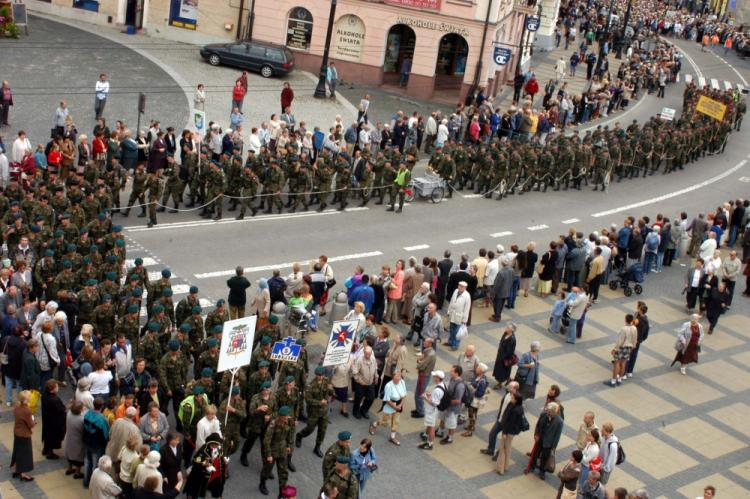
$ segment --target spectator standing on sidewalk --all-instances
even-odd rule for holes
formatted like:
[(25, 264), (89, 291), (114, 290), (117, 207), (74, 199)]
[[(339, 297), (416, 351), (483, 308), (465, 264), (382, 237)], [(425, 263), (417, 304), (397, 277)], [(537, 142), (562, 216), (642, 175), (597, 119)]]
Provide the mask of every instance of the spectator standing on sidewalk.
[(291, 109), (292, 103), (294, 99), (294, 92), (289, 82), (284, 82), (282, 90), (280, 95), (281, 113), (287, 112), (287, 108)]
[(728, 310), (731, 306), (737, 279), (739, 277), (741, 268), (741, 262), (737, 256), (737, 251), (732, 250), (728, 258), (724, 259), (721, 268), (722, 281), (726, 286), (727, 297), (726, 302), (726, 307)]
[(626, 374), (626, 378), (632, 378), (635, 365), (639, 351), (640, 346), (648, 337), (650, 326), (647, 314), (648, 308), (646, 304), (640, 301), (639, 300), (634, 322), (637, 332), (637, 340), (635, 346), (632, 351), (627, 365)]
[(229, 289), (228, 301), (230, 314), (232, 320), (244, 317), (247, 298), (246, 293), (251, 284), (244, 275), (244, 269), (241, 265), (236, 268), (236, 275), (227, 280), (227, 286)]
[(612, 351), (612, 356), (614, 361), (612, 377), (609, 382), (604, 381), (604, 384), (613, 387), (618, 386), (626, 379), (625, 374), (626, 367), (633, 349), (637, 341), (637, 329), (633, 324), (634, 318), (632, 314), (625, 315), (625, 324), (618, 333), (617, 338)]
[(460, 341), (456, 337), (460, 327), (464, 326), (468, 323), (471, 306), (471, 297), (467, 289), (468, 285), (466, 281), (461, 281), (451, 297), (448, 308), (449, 324), (449, 344), (455, 352), (458, 349)]
[(237, 108), (242, 113), (244, 100), (247, 90), (245, 87), (244, 88), (240, 79), (235, 81), (235, 85), (232, 90), (232, 109)]
[(424, 339), (422, 352), (418, 353), (416, 366), (418, 374), (416, 387), (414, 395), (415, 399), (415, 408), (411, 413), (412, 418), (419, 418), (424, 417), (425, 413), (423, 393), (424, 395), (431, 374), (435, 367), (436, 359), (436, 354), (433, 345), (433, 339), (428, 337)]
[[(95, 119), (98, 120), (103, 117), (103, 115), (108, 95), (110, 88), (110, 84), (108, 80), (108, 76), (106, 74), (102, 73), (97, 81), (95, 85), (95, 104), (94, 108), (95, 114)], [(5, 87), (5, 81), (2, 86)], [(5, 118), (6, 114), (2, 117)]]

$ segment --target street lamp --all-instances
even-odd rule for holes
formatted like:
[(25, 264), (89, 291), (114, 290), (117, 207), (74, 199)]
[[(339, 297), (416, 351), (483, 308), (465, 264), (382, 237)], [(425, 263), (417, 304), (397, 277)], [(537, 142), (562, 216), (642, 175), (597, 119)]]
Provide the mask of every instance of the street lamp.
[(632, 4), (632, 0), (628, 0), (628, 4), (622, 26), (622, 29), (620, 34), (620, 38), (617, 49), (617, 59), (621, 59), (623, 46), (627, 38), (627, 33), (629, 21), (631, 13)]
[(337, 0), (331, 0), (331, 4), (324, 49), (323, 56), (319, 73), (319, 79), (314, 94), (314, 98), (326, 98), (326, 87), (325, 89), (328, 62), (330, 46), (337, 2)]
[(604, 54), (604, 45), (609, 43), (609, 31), (611, 23), (612, 13), (615, 4), (615, 0), (611, 0), (606, 21), (605, 31), (601, 41), (600, 39), (599, 50), (599, 57), (598, 57), (595, 69), (595, 74), (598, 74), (600, 70), (602, 65), (602, 61)]

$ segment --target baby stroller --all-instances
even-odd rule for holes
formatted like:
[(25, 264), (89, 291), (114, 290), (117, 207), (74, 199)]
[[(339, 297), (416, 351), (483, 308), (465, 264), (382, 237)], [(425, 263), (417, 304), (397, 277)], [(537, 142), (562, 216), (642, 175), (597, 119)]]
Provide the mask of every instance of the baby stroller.
[[(609, 284), (610, 289), (615, 290), (620, 286), (623, 290), (624, 295), (628, 297), (632, 295), (633, 291), (638, 295), (642, 293), (643, 289), (640, 283), (643, 283), (644, 277), (642, 265), (640, 262), (636, 262), (626, 269), (624, 264), (618, 269), (616, 269), (616, 278), (610, 279)], [(630, 282), (635, 282), (634, 287), (630, 287)]]

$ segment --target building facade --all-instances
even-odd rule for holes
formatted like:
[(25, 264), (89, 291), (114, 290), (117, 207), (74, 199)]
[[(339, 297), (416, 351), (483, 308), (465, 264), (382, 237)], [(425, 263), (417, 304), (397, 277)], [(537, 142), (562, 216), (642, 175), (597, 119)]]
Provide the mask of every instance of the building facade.
[[(357, 83), (402, 87), (407, 94), (422, 97), (463, 98), (473, 85), (484, 86), (492, 96), (513, 79), (521, 50), (520, 44), (526, 15), (537, 11), (529, 6), (529, 0), (338, 0), (335, 12), (329, 58), (334, 61), (343, 80)], [(150, 35), (195, 44), (233, 40), (246, 37), (285, 45), (294, 51), (297, 67), (317, 73), (322, 60), (331, 8), (331, 0), (27, 0), (30, 9), (101, 24), (132, 26), (131, 30), (146, 32)], [(527, 31), (521, 63), (526, 63), (530, 41)]]

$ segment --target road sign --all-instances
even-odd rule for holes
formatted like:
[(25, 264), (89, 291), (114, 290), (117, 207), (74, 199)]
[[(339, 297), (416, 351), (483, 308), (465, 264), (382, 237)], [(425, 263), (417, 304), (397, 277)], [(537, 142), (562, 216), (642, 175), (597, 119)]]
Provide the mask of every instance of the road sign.
[(296, 340), (292, 337), (287, 337), (280, 341), (274, 343), (270, 357), (271, 360), (291, 362), (296, 362), (300, 355), (302, 346), (296, 344)]
[(338, 321), (334, 322), (329, 338), (323, 363), (323, 367), (333, 366), (347, 363), (352, 350), (353, 338), (358, 322), (359, 321)]
[(493, 57), (494, 61), (497, 65), (503, 66), (507, 64), (510, 60), (512, 53), (512, 49), (508, 48), (496, 46), (494, 49), (494, 53)]
[(252, 316), (224, 322), (218, 362), (217, 372), (221, 372), (245, 366), (249, 364), (251, 359), (253, 340), (256, 328), (257, 316)]
[(526, 29), (531, 32), (535, 32), (539, 29), (540, 25), (540, 18), (537, 16), (529, 16), (527, 19), (526, 25)]

